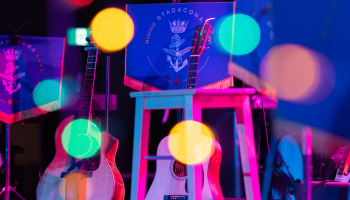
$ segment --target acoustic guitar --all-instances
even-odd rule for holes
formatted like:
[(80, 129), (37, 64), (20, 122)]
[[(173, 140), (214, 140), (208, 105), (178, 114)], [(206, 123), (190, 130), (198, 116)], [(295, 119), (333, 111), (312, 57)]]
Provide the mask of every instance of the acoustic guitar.
[(338, 167), (335, 178), (334, 180), (338, 182), (350, 182), (349, 165), (350, 167), (350, 146), (346, 146), (344, 149), (344, 153)]
[[(115, 156), (118, 146), (118, 140), (106, 132), (101, 132), (101, 141), (100, 146), (95, 154), (88, 158), (75, 158), (68, 154), (64, 148), (62, 142), (62, 137), (65, 127), (74, 120), (74, 116), (70, 116), (62, 121), (56, 130), (55, 137), (56, 152), (54, 158), (45, 171), (38, 184), (36, 194), (37, 200), (56, 200), (60, 199), (71, 200), (124, 200), (124, 184), (121, 176), (115, 164)], [(91, 113), (91, 107), (95, 77), (95, 73), (98, 54), (98, 48), (91, 46), (84, 49), (88, 51), (88, 56), (86, 68), (80, 109), (78, 119), (88, 119), (96, 123), (91, 123), (87, 126), (81, 126), (78, 131), (80, 135), (88, 137), (90, 141), (94, 141), (93, 137), (89, 136), (89, 130), (98, 128), (99, 122)], [(79, 149), (79, 139), (77, 144), (69, 144), (69, 148), (75, 148)], [(70, 134), (69, 139), (71, 140), (74, 134)]]
[[(176, 160), (157, 160), (155, 177), (147, 194), (145, 200), (187, 200), (188, 196), (187, 189), (187, 169), (186, 165)], [(202, 193), (203, 200), (223, 200), (223, 197), (219, 181), (219, 172), (222, 152), (220, 144), (216, 140), (212, 140), (212, 155), (202, 163), (203, 178)], [(192, 41), (192, 47), (189, 66), (186, 88), (191, 89), (196, 88), (199, 58), (205, 48), (206, 42), (210, 33), (213, 33), (212, 27), (209, 23), (210, 18), (205, 21), (203, 25), (197, 26), (195, 31), (194, 38)], [(180, 137), (179, 141), (184, 141), (181, 138), (181, 134), (173, 134), (162, 139), (157, 150), (157, 156), (165, 156), (167, 157), (172, 156), (168, 146), (168, 142), (171, 137)], [(179, 144), (179, 148), (181, 148), (181, 144)]]

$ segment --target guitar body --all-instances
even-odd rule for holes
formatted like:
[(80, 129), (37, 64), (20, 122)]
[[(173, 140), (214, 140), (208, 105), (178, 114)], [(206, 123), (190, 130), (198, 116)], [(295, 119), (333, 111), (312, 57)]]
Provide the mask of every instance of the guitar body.
[(346, 146), (344, 149), (343, 155), (336, 173), (335, 180), (335, 181), (340, 182), (349, 182), (350, 178), (349, 168), (350, 164), (350, 155), (349, 157), (350, 151), (350, 146)]
[(339, 170), (338, 168), (335, 178), (335, 181), (340, 182), (350, 182), (349, 179), (350, 181), (350, 174), (348, 173), (343, 173), (339, 175), (339, 173), (338, 175)]
[[(156, 167), (156, 173), (154, 179), (150, 188), (146, 196), (145, 200), (170, 200), (170, 197), (164, 197), (169, 195), (176, 196), (187, 196), (186, 187), (186, 183), (187, 179), (183, 169), (181, 167), (177, 167), (177, 170), (175, 165), (183, 165), (186, 169), (185, 165), (181, 164), (174, 160), (157, 160)], [(203, 191), (202, 189), (203, 200), (223, 200), (223, 196), (219, 182), (219, 173), (221, 158), (221, 147), (217, 141), (213, 140), (212, 151), (213, 153), (209, 159), (208, 159), (202, 164), (203, 168)], [(168, 147), (168, 141), (170, 137), (180, 137), (179, 134), (175, 134), (166, 137), (161, 141), (158, 147), (157, 152), (157, 156), (172, 156), (172, 155)]]
[[(78, 187), (79, 191), (66, 191), (66, 178), (61, 178), (61, 173), (66, 172), (70, 166), (70, 160), (73, 158), (64, 150), (62, 143), (62, 133), (67, 124), (74, 120), (74, 116), (70, 116), (62, 121), (58, 127), (55, 134), (55, 138), (56, 152), (53, 160), (45, 171), (38, 184), (36, 195), (38, 200), (78, 199), (74, 195), (74, 193), (79, 193), (79, 200), (91, 200), (95, 199), (106, 200), (124, 200), (124, 184), (121, 176), (115, 164), (115, 156), (118, 145), (118, 140), (112, 137), (106, 132), (101, 132), (100, 161), (99, 167), (93, 172), (91, 177), (84, 177), (82, 176)], [(73, 173), (65, 176), (77, 176), (78, 173)]]

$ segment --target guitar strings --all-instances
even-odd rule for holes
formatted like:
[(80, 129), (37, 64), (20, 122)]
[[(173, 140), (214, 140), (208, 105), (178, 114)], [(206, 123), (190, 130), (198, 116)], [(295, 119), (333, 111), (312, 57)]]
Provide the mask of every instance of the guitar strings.
[[(171, 181), (170, 185), (171, 191), (170, 193), (173, 195), (178, 195), (182, 188), (181, 185), (182, 180), (187, 179), (187, 175), (186, 171), (187, 165), (184, 164), (180, 162), (175, 159), (172, 163), (171, 168), (174, 174), (175, 178), (174, 179), (176, 180), (171, 179)], [(197, 77), (198, 64), (199, 58), (200, 48), (198, 49), (194, 46), (199, 46), (195, 44), (193, 47), (193, 53), (191, 53), (190, 58), (190, 62), (188, 70), (188, 75), (187, 80), (186, 89), (196, 89)], [(187, 158), (187, 154), (186, 137), (186, 133), (184, 129), (186, 129), (186, 126), (181, 126), (179, 138), (179, 146), (178, 153), (176, 153), (180, 156), (186, 156), (186, 160)], [(182, 121), (185, 121), (185, 111), (183, 108), (182, 117)], [(197, 39), (197, 35), (193, 38)], [(201, 40), (198, 40), (199, 44), (200, 44)], [(196, 29), (196, 33), (198, 34), (198, 32)], [(197, 66), (196, 68), (194, 67)]]
[[(199, 54), (198, 56), (197, 47), (193, 50), (195, 54), (190, 56), (190, 65), (189, 65), (187, 81), (186, 89), (189, 89), (196, 88), (196, 70), (195, 65), (198, 64), (198, 60)], [(187, 156), (186, 135), (186, 127), (185, 125), (181, 127), (181, 131), (179, 139), (179, 150), (182, 152), (178, 152), (179, 156)], [(178, 161), (174, 161), (176, 170), (176, 174), (180, 180), (182, 180), (186, 179), (187, 173), (185, 173), (186, 171), (187, 165), (184, 164)], [(177, 194), (182, 189), (181, 184), (177, 184), (176, 193)], [(183, 109), (182, 117), (182, 121), (185, 121), (185, 110)], [(183, 181), (176, 181), (180, 183)]]
[[(93, 49), (88, 51), (87, 66), (85, 72), (84, 82), (82, 96), (79, 114), (79, 119), (87, 118), (89, 120), (87, 124), (83, 124), (80, 120), (78, 132), (78, 137), (83, 134), (87, 134), (89, 129), (90, 121), (91, 104), (92, 98), (94, 79), (95, 69), (95, 65), (97, 57), (97, 49)], [(78, 141), (77, 148), (79, 151), (79, 143)]]

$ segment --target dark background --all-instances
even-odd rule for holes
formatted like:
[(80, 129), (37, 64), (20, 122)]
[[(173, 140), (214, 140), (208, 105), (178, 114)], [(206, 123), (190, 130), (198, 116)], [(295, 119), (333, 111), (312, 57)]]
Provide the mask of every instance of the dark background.
[[(0, 22), (6, 23), (17, 29), (26, 21), (31, 20), (31, 22), (22, 27), (19, 32), (20, 35), (31, 36), (66, 37), (66, 29), (72, 27), (88, 27), (93, 17), (102, 9), (108, 7), (115, 7), (125, 10), (125, 4), (166, 3), (171, 3), (171, 1), (165, 1), (159, 2), (147, 0), (94, 0), (90, 5), (79, 8), (72, 6), (68, 0), (8, 0), (0, 2)], [(57, 111), (41, 116), (11, 125), (11, 145), (17, 145), (25, 149), (24, 153), (13, 154), (11, 162), (11, 185), (16, 186), (20, 194), (26, 199), (35, 199), (36, 186), (39, 180), (39, 174), (43, 172), (53, 158), (55, 150), (54, 143), (54, 134), (59, 123), (66, 117), (77, 112), (71, 111)], [(124, 67), (123, 61), (125, 56), (125, 50), (111, 54), (110, 86), (110, 94), (117, 94), (117, 111), (111, 111), (109, 121), (109, 132), (120, 141), (116, 157), (116, 164), (123, 177), (126, 189), (125, 199), (130, 199), (130, 192), (132, 160), (133, 137), (135, 100), (129, 97), (129, 93), (135, 90), (123, 85)], [(223, 156), (220, 173), (221, 186), (225, 197), (234, 197), (233, 182), (234, 177), (233, 170), (233, 122), (233, 109), (203, 110), (203, 122), (209, 125), (215, 132), (223, 150)], [(65, 81), (73, 86), (68, 88), (69, 92), (80, 94), (82, 82), (77, 82), (77, 74), (84, 72), (87, 54), (82, 47), (66, 45), (64, 65), (64, 71)], [(152, 111), (152, 115), (150, 135), (149, 155), (155, 155), (158, 144), (162, 138), (166, 136), (172, 127), (177, 122), (178, 112), (172, 109), (168, 120), (165, 124), (161, 122), (165, 111)], [(102, 53), (98, 58), (94, 93), (105, 93), (105, 85), (106, 55)], [(0, 35), (9, 35), (13, 33), (12, 29), (0, 23)], [(96, 111), (95, 113), (102, 121), (101, 129), (105, 130), (104, 111)], [(155, 162), (150, 161), (148, 169), (151, 175), (155, 172)], [(2, 124), (1, 138), (3, 143), (5, 138), (5, 124)], [(148, 186), (152, 183), (152, 177), (148, 181)], [(1, 179), (0, 186), (4, 183)], [(4, 172), (2, 176), (4, 180)]]
[[(171, 3), (171, 0), (159, 2), (148, 0), (94, 0), (90, 5), (80, 8), (75, 7), (67, 0), (2, 0), (0, 4), (0, 22), (9, 24), (17, 29), (26, 21), (31, 20), (31, 22), (22, 27), (18, 34), (30, 36), (66, 37), (66, 29), (72, 27), (88, 27), (93, 17), (101, 10), (108, 7), (115, 7), (125, 10), (125, 4)], [(54, 138), (55, 131), (59, 123), (66, 117), (77, 113), (74, 111), (61, 110), (11, 125), (11, 143), (25, 149), (24, 153), (13, 154), (11, 161), (11, 185), (16, 186), (20, 194), (26, 199), (35, 199), (35, 194), (40, 175), (50, 163), (55, 153)], [(116, 157), (116, 164), (123, 177), (125, 185), (125, 199), (130, 199), (130, 194), (134, 122), (135, 108), (135, 99), (129, 97), (129, 92), (136, 91), (123, 85), (125, 50), (111, 54), (110, 93), (117, 95), (117, 111), (111, 111), (109, 121), (109, 132), (120, 141)], [(234, 185), (233, 179), (240, 174), (234, 174), (233, 155), (233, 109), (214, 109), (203, 111), (203, 122), (212, 128), (222, 148), (222, 160), (220, 170), (220, 181), (223, 193), (225, 198), (235, 197)], [(80, 94), (82, 81), (78, 81), (78, 74), (83, 74), (85, 68), (87, 53), (80, 47), (66, 45), (64, 67), (64, 84), (71, 84), (67, 92)], [(175, 110), (171, 110), (168, 121), (162, 125), (162, 120), (165, 111), (152, 111), (149, 151), (149, 155), (155, 155), (157, 147), (161, 139), (165, 137), (176, 123), (181, 114)], [(105, 88), (106, 55), (102, 53), (98, 58), (94, 94), (104, 94)], [(266, 139), (262, 119), (262, 111), (253, 111), (253, 120), (256, 139), (258, 144), (257, 134), (261, 133), (261, 156), (262, 165), (266, 152)], [(322, 175), (326, 170), (327, 162), (321, 161), (323, 148), (313, 144), (314, 148), (314, 174), (314, 180), (322, 180)], [(13, 33), (12, 29), (0, 23), (0, 35), (9, 35)], [(105, 120), (103, 111), (95, 111), (95, 113), (102, 121), (101, 129), (105, 130)], [(5, 142), (5, 125), (1, 122), (0, 144)], [(4, 186), (4, 164), (0, 168), (0, 187)], [(151, 176), (155, 171), (155, 162), (151, 161), (148, 166), (148, 171)], [(323, 144), (323, 137), (315, 137), (312, 143)], [(272, 123), (270, 111), (267, 115), (268, 132)], [(235, 79), (235, 88), (243, 85)], [(236, 197), (243, 197), (245, 193), (241, 190), (240, 194)], [(152, 183), (152, 178), (148, 178), (148, 186)], [(286, 131), (281, 131), (280, 136), (286, 135)], [(327, 157), (331, 156), (333, 152), (328, 152)], [(180, 2), (185, 3), (190, 1), (183, 0)], [(322, 162), (326, 164), (321, 166)]]

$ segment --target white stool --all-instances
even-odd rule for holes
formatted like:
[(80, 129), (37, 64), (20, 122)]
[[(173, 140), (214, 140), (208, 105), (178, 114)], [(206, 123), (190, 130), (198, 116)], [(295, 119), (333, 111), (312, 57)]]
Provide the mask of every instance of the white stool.
[[(237, 127), (242, 167), (246, 197), (247, 200), (261, 200), (254, 138), (250, 103), (250, 99), (249, 95), (255, 93), (255, 89), (249, 88), (238, 88), (236, 89), (195, 89), (175, 90), (144, 92), (131, 92), (130, 96), (136, 99), (134, 137), (132, 172), (131, 189), (131, 200), (144, 200), (146, 192), (147, 166), (147, 161), (144, 157), (148, 156), (149, 131), (150, 125), (150, 117), (151, 110), (162, 109), (185, 109), (185, 120), (192, 120), (201, 122), (201, 110), (212, 108), (235, 108), (237, 120)], [(188, 200), (202, 200), (202, 195), (201, 179), (202, 174), (200, 165), (187, 165), (188, 185)], [(200, 182), (200, 184), (195, 183)]]

